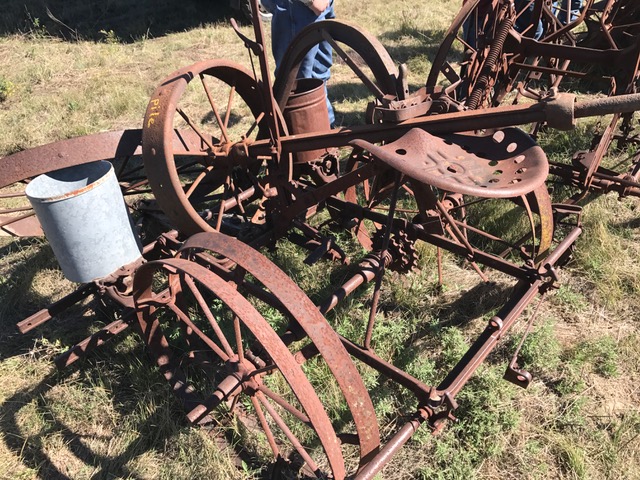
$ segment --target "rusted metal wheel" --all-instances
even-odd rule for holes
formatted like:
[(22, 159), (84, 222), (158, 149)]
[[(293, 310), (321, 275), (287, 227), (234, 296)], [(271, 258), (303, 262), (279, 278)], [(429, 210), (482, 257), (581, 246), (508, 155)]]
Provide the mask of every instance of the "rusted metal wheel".
[[(311, 24), (300, 32), (291, 43), (282, 60), (274, 86), (274, 93), (281, 110), (284, 110), (295, 83), (300, 65), (306, 53), (321, 42), (326, 40), (332, 45), (336, 61), (332, 70), (333, 77), (340, 75), (340, 83), (350, 83), (346, 86), (328, 84), (328, 93), (331, 101), (333, 95), (346, 99), (350, 104), (362, 102), (364, 107), (360, 111), (352, 112), (336, 119), (337, 126), (364, 123), (366, 119), (365, 112), (368, 101), (375, 99), (382, 100), (386, 94), (394, 97), (403, 95), (398, 79), (398, 70), (385, 48), (378, 40), (361, 29), (344, 22), (335, 20), (326, 20)], [(340, 117), (339, 104), (335, 104), (337, 116)]]
[[(154, 92), (145, 115), (143, 129), (143, 159), (149, 182), (159, 204), (174, 226), (187, 236), (202, 231), (233, 229), (234, 223), (247, 218), (250, 203), (257, 198), (256, 178), (263, 159), (249, 157), (245, 147), (264, 133), (265, 119), (263, 102), (252, 74), (240, 65), (224, 60), (208, 60), (180, 69), (168, 77)], [(186, 152), (175, 149), (175, 142), (180, 140), (180, 134), (173, 129), (185, 130), (199, 137), (200, 144), (198, 149)]]
[[(336, 478), (345, 478), (377, 452), (380, 440), (373, 406), (360, 376), (338, 337), (305, 294), (275, 265), (242, 242), (218, 232), (196, 234), (186, 242), (179, 254), (179, 258), (150, 262), (139, 269), (134, 280), (134, 296), (143, 337), (166, 379), (185, 404), (191, 422), (202, 423), (230, 411), (238, 416), (236, 428), (251, 438), (242, 445), (264, 461), (269, 457), (318, 476), (329, 474)], [(323, 405), (334, 402), (342, 397), (341, 425), (351, 425), (356, 431), (337, 433)], [(307, 377), (301, 366), (305, 361), (314, 362), (314, 371), (323, 371), (321, 377)], [(343, 422), (345, 413), (352, 418)]]
[[(0, 227), (9, 234), (15, 236), (24, 236), (41, 235), (42, 233), (34, 213), (24, 193), (27, 183), (37, 175), (92, 162), (106, 160), (112, 163), (126, 201), (130, 208), (144, 212), (153, 212), (151, 191), (145, 174), (141, 156), (142, 151), (141, 147), (142, 131), (138, 129), (106, 132), (63, 140), (22, 151), (0, 159)], [(200, 140), (188, 130), (174, 134), (181, 139), (173, 145), (175, 151), (187, 152), (199, 148)], [(144, 205), (141, 200), (149, 200)]]
[(512, 2), (505, 0), (473, 0), (466, 2), (454, 19), (445, 36), (437, 52), (425, 86), (432, 89), (440, 84), (449, 95), (473, 109), (498, 104), (494, 99), (501, 97), (502, 92), (494, 91), (494, 86), (500, 86), (503, 82), (498, 82), (498, 77), (506, 72), (507, 65), (503, 49), (504, 44), (510, 30), (514, 26), (515, 16)]
[[(337, 100), (333, 102), (336, 113), (336, 127), (346, 127), (375, 121), (372, 114), (374, 104), (381, 105), (383, 100), (403, 98), (408, 92), (404, 90), (398, 69), (384, 47), (377, 39), (358, 28), (342, 21), (328, 20), (315, 23), (300, 32), (287, 51), (280, 67), (274, 86), (274, 93), (281, 109), (285, 108), (301, 62), (307, 52), (320, 42), (326, 40), (331, 44), (338, 60), (334, 66), (332, 74), (340, 84), (334, 86), (328, 81), (328, 93), (330, 100), (334, 97), (345, 98), (349, 111), (341, 114), (341, 103)], [(370, 204), (369, 197), (384, 193), (377, 192), (377, 186), (383, 181), (374, 177), (348, 188), (345, 192), (346, 200), (366, 207)], [(362, 164), (357, 160), (360, 150), (347, 147), (335, 151), (340, 167), (332, 172), (333, 179), (356, 169)], [(361, 221), (353, 229), (361, 244), (367, 249), (371, 248), (370, 234)], [(348, 83), (348, 91), (341, 91), (346, 87), (339, 85)], [(354, 103), (362, 107), (354, 111)]]

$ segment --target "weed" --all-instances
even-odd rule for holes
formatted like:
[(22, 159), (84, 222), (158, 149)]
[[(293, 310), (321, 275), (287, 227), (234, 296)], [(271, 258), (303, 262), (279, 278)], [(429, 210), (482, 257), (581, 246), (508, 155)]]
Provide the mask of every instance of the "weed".
[(8, 80), (3, 77), (0, 77), (0, 102), (4, 102), (13, 94), (15, 90), (15, 86), (12, 82)]
[(583, 294), (575, 290), (572, 286), (565, 284), (561, 284), (558, 290), (556, 290), (552, 298), (555, 303), (562, 305), (575, 313), (579, 313), (585, 310), (587, 302)]
[(30, 37), (36, 39), (41, 39), (49, 37), (49, 33), (45, 25), (41, 21), (38, 17), (33, 17), (27, 9), (26, 14), (28, 21), (28, 32)]
[(555, 448), (556, 454), (559, 460), (561, 469), (570, 477), (578, 479), (584, 479), (587, 475), (587, 467), (585, 455), (585, 451), (573, 442), (563, 437), (559, 437), (556, 439)]
[(611, 377), (617, 375), (618, 345), (612, 337), (607, 336), (597, 339), (581, 341), (570, 354), (569, 361), (577, 367), (592, 368), (595, 373), (604, 377)]
[(116, 44), (121, 43), (121, 41), (117, 35), (114, 31), (115, 30), (105, 30), (103, 29), (98, 32), (103, 36), (103, 41), (108, 44)]
[[(547, 371), (555, 369), (558, 365), (560, 361), (561, 348), (558, 341), (555, 336), (554, 327), (554, 323), (550, 321), (546, 321), (539, 327), (530, 333), (523, 344), (519, 354), (520, 366), (530, 370), (534, 373), (537, 371)], [(520, 343), (521, 335), (515, 335), (510, 341), (511, 346), (508, 348), (510, 352)]]

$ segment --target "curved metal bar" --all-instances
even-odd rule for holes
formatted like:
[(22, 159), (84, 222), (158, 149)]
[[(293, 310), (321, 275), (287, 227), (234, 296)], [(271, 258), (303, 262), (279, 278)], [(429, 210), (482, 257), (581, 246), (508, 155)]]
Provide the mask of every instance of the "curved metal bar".
[[(226, 281), (201, 265), (185, 259), (176, 258), (149, 262), (138, 269), (134, 279), (134, 299), (136, 303), (138, 320), (143, 336), (156, 358), (157, 363), (174, 390), (180, 389), (187, 394), (189, 389), (183, 376), (178, 370), (172, 351), (160, 328), (155, 311), (158, 300), (154, 295), (152, 287), (155, 271), (164, 270), (171, 274), (180, 272), (193, 278), (212, 292), (238, 316), (260, 344), (264, 347), (304, 409), (325, 450), (334, 478), (344, 479), (345, 475), (344, 462), (336, 434), (326, 413), (316, 393), (292, 355), (273, 329), (257, 310), (235, 289)], [(206, 402), (200, 404), (190, 412), (190, 418), (196, 421), (209, 413), (210, 407)], [(216, 405), (224, 398), (227, 392), (219, 385), (211, 405)], [(237, 379), (232, 386), (234, 390), (244, 379)]]
[(359, 437), (361, 462), (363, 465), (369, 457), (377, 452), (380, 442), (379, 431), (373, 405), (361, 377), (337, 335), (305, 293), (281, 270), (268, 259), (252, 248), (236, 239), (217, 232), (207, 232), (195, 235), (188, 239), (179, 251), (184, 255), (191, 249), (205, 249), (222, 255), (234, 262), (253, 276), (260, 282), (278, 299), (313, 342), (331, 370), (343, 393), (353, 417)]
[(102, 160), (110, 160), (117, 157), (129, 156), (142, 153), (140, 148), (142, 135), (141, 129), (133, 129), (101, 133), (64, 140), (25, 150), (0, 159), (0, 188), (43, 173), (76, 165)]
[[(284, 110), (296, 79), (300, 64), (308, 51), (315, 45), (327, 39), (346, 44), (355, 50), (362, 58), (365, 64), (370, 68), (377, 83), (378, 91), (384, 93), (397, 92), (398, 86), (398, 70), (385, 48), (376, 38), (363, 31), (362, 29), (342, 21), (332, 20), (324, 20), (310, 25), (301, 31), (294, 39), (287, 50), (279, 67), (279, 73), (275, 80), (273, 89), (275, 97), (281, 110)], [(350, 65), (362, 80), (364, 73), (355, 65)]]

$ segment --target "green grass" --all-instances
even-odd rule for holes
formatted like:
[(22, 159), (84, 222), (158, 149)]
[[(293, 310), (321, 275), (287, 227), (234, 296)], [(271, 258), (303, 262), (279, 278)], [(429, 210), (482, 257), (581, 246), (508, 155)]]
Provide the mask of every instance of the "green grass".
[[(586, 204), (583, 217), (585, 231), (568, 266), (561, 273), (561, 288), (548, 296), (521, 352), (521, 364), (535, 376), (526, 392), (502, 380), (503, 372), (525, 329), (523, 321), (487, 360), (458, 397), (457, 421), (435, 438), (423, 427), (398, 453), (377, 478), (497, 479), (502, 478), (545, 479), (640, 478), (640, 353), (638, 200), (603, 197)], [(187, 426), (180, 407), (134, 333), (125, 335), (66, 371), (54, 372), (52, 358), (112, 319), (107, 308), (82, 304), (26, 336), (19, 336), (12, 324), (70, 292), (74, 286), (63, 278), (45, 240), (13, 241), (0, 236), (0, 478), (215, 478), (261, 478), (266, 472), (251, 461), (237, 467), (228, 451), (219, 448), (209, 431)], [(201, 25), (195, 14), (186, 26), (148, 31), (136, 24), (70, 25), (78, 35), (62, 38), (41, 11), (26, 17), (11, 5), (19, 28), (0, 36), (0, 156), (64, 138), (120, 128), (139, 128), (150, 95), (161, 80), (180, 67), (209, 58), (231, 58), (249, 68), (245, 47), (225, 22)], [(426, 383), (437, 383), (457, 361), (510, 293), (508, 280), (492, 273), (493, 285), (481, 285), (476, 274), (452, 255), (444, 254), (445, 286), (438, 288), (434, 247), (419, 245), (418, 270), (404, 275), (389, 273), (385, 279), (373, 344), (380, 355)], [(459, 0), (431, 0), (424, 5), (404, 0), (392, 3), (338, 2), (338, 17), (366, 28), (380, 39), (396, 61), (408, 63), (412, 88), (422, 86), (439, 41), (460, 4)], [(317, 302), (347, 278), (345, 272), (326, 274), (332, 265), (323, 261), (309, 268), (303, 262), (307, 253), (282, 240), (270, 256)], [(383, 437), (388, 438), (416, 408), (412, 394), (362, 365), (358, 366), (375, 405)], [(369, 289), (347, 300), (327, 317), (338, 332), (351, 339), (363, 339), (369, 312)], [(587, 146), (594, 125), (587, 120), (573, 132), (544, 132), (540, 141), (551, 159), (566, 162), (575, 150)], [(343, 64), (333, 67), (334, 90), (346, 99), (337, 106), (346, 123), (361, 117), (365, 101), (357, 96), (363, 90)], [(344, 402), (322, 361), (304, 366), (335, 421), (345, 418)], [(238, 423), (213, 427), (237, 442), (253, 433)], [(332, 232), (355, 259), (363, 252), (342, 232)], [(508, 215), (494, 215), (495, 230), (513, 222)], [(82, 12), (110, 14), (106, 5), (90, 5)], [(265, 450), (265, 438), (252, 436), (258, 450)], [(268, 320), (280, 322), (280, 315), (269, 311)]]

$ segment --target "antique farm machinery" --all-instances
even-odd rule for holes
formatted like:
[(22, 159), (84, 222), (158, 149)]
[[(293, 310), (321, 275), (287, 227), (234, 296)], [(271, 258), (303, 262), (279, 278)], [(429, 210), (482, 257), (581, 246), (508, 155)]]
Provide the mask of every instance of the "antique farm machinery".
[[(573, 90), (585, 84), (589, 90), (611, 96), (637, 92), (640, 68), (640, 12), (637, 2), (622, 0), (608, 0), (600, 3), (593, 0), (548, 2), (544, 0), (498, 1), (475, 0), (465, 4), (452, 24), (435, 58), (427, 83), (428, 89), (445, 84), (445, 90), (462, 101), (468, 109), (539, 99), (562, 90)], [(570, 164), (556, 163), (551, 164), (551, 172), (563, 182), (580, 188), (574, 202), (591, 191), (605, 193), (615, 190), (621, 197), (640, 194), (637, 156), (620, 162), (602, 162), (615, 146), (620, 151), (628, 142), (637, 142), (635, 113), (626, 113), (600, 119), (591, 144), (587, 149), (576, 152)], [(532, 130), (536, 135), (544, 123), (537, 123)]]
[[(455, 82), (453, 88), (432, 87), (409, 93), (404, 68), (397, 68), (378, 40), (345, 23), (327, 20), (304, 29), (290, 48), (272, 87), (260, 22), (254, 14), (255, 41), (235, 30), (258, 61), (259, 75), (227, 60), (208, 60), (173, 72), (152, 95), (141, 130), (107, 133), (68, 140), (12, 155), (0, 161), (1, 198), (16, 202), (24, 196), (24, 186), (37, 175), (99, 160), (113, 160), (123, 194), (139, 222), (158, 225), (166, 231), (145, 244), (139, 259), (80, 286), (77, 291), (18, 324), (25, 333), (87, 296), (97, 295), (120, 310), (121, 317), (56, 360), (61, 368), (130, 325), (135, 325), (191, 422), (205, 425), (227, 411), (239, 416), (254, 436), (262, 439), (282, 470), (317, 476), (372, 478), (424, 422), (437, 433), (457, 409), (456, 395), (532, 302), (557, 285), (557, 270), (566, 262), (581, 231), (578, 207), (552, 203), (545, 184), (550, 166), (542, 149), (516, 125), (545, 122), (552, 128), (570, 128), (578, 117), (631, 112), (640, 108), (640, 95), (621, 95), (578, 104), (572, 96), (549, 95), (534, 103), (479, 109), (467, 108)], [(376, 354), (373, 338), (383, 278), (387, 270), (406, 272), (414, 268), (418, 240), (459, 255), (486, 281), (489, 268), (514, 280), (510, 296), (445, 378), (429, 386)], [(295, 78), (303, 55), (320, 41), (328, 41), (371, 96), (362, 123), (330, 129), (322, 84)], [(353, 263), (345, 280), (315, 304), (264, 252), (284, 237), (310, 251), (305, 262)], [(371, 397), (356, 365), (365, 365), (414, 394), (415, 400), (401, 426), (382, 439)], [(324, 315), (366, 283), (373, 284), (369, 315), (356, 338), (345, 338), (332, 329)], [(33, 233), (32, 209), (24, 205), (3, 208), (0, 226), (19, 234)], [(482, 220), (487, 204), (497, 204), (507, 210), (513, 228), (491, 229)], [(328, 414), (316, 389), (333, 384), (345, 408), (337, 415)], [(517, 351), (504, 374), (510, 382), (526, 387), (532, 376), (518, 365)], [(340, 231), (351, 231), (363, 249), (349, 257), (335, 235)], [(313, 379), (309, 366), (324, 373), (321, 383)]]

